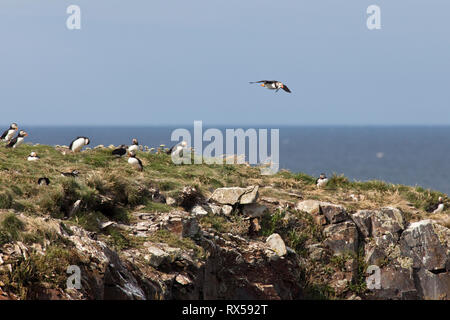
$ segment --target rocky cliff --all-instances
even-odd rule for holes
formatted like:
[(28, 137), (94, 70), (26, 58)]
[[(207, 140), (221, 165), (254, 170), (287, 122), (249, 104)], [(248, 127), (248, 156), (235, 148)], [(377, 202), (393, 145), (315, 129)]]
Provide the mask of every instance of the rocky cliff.
[[(1, 150), (2, 166), (0, 178), (0, 299), (450, 299), (450, 230), (448, 226), (448, 211), (438, 215), (430, 214), (428, 208), (440, 196), (446, 196), (438, 192), (378, 182), (351, 182), (341, 176), (333, 176), (326, 188), (316, 189), (313, 178), (305, 175), (281, 172), (273, 176), (259, 176), (259, 170), (245, 165), (227, 166), (207, 165), (175, 166), (165, 154), (141, 153), (145, 172), (134, 171), (124, 162), (111, 156), (108, 148), (89, 150), (79, 155), (62, 155), (59, 151), (47, 146), (24, 146), (24, 155), (32, 148), (38, 148), (43, 159), (40, 163), (31, 165), (18, 161), (22, 155), (20, 149), (12, 155)], [(77, 266), (81, 272), (81, 289), (67, 288), (68, 266)], [(61, 177), (57, 172), (76, 168), (81, 174), (76, 178)], [(44, 174), (53, 182), (47, 186), (37, 186), (35, 180)], [(367, 285), (367, 278), (374, 279), (374, 286)]]

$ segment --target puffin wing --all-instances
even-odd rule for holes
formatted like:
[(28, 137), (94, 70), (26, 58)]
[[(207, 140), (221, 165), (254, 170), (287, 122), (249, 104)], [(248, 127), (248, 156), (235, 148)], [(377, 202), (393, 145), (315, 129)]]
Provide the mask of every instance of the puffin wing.
[(291, 91), (287, 86), (283, 84), (283, 85), (282, 89), (287, 92), (290, 93), (291, 93)]
[(0, 138), (1, 139), (7, 138), (6, 137), (9, 131), (9, 129), (5, 130), (7, 131), (4, 131)]
[(11, 140), (6, 146), (8, 148), (9, 148), (13, 147), (16, 143), (18, 139), (17, 135), (16, 137)]

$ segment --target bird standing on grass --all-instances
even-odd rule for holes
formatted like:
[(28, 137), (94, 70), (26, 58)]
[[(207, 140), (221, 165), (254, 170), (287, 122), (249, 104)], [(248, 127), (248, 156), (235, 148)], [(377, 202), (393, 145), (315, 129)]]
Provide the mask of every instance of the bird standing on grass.
[(27, 159), (27, 161), (36, 161), (40, 159), (40, 158), (37, 154), (36, 152), (31, 152)]
[(271, 90), (275, 90), (275, 92), (277, 92), (281, 89), (289, 93), (291, 93), (290, 89), (285, 85), (281, 82), (274, 80), (260, 80), (262, 81), (249, 82), (250, 84), (257, 83), (261, 83), (261, 86)]
[(137, 169), (139, 170), (137, 171), (143, 171), (143, 165), (140, 159), (136, 157), (136, 153), (135, 151), (131, 151), (130, 150), (129, 155), (128, 163)]
[(182, 141), (182, 142), (173, 146), (168, 150), (167, 149), (166, 154), (172, 155), (174, 156), (183, 157), (183, 150), (187, 147), (187, 143), (186, 141)]
[(8, 142), (11, 140), (18, 129), (18, 127), (16, 123), (12, 123), (9, 128), (10, 129), (5, 130), (2, 135), (1, 134), (0, 140), (2, 140), (6, 142)]
[(327, 182), (328, 184), (328, 179), (324, 173), (321, 173), (319, 178), (316, 181), (316, 185), (318, 188), (322, 188), (322, 187), (326, 186)]
[(38, 185), (48, 185), (50, 184), (50, 180), (46, 177), (42, 177), (38, 179)]
[(22, 144), (25, 137), (29, 135), (24, 131), (22, 129), (17, 136), (11, 140), (9, 142), (6, 146), (8, 148), (15, 148)]
[(127, 152), (127, 146), (122, 144), (123, 145), (121, 145), (117, 148), (112, 151), (112, 155), (120, 157), (124, 156)]
[(86, 137), (79, 136), (74, 140), (71, 143), (69, 147), (73, 152), (79, 152), (84, 146), (89, 144), (90, 143), (90, 139)]
[(444, 205), (443, 198), (441, 197), (439, 197), (438, 201), (438, 205), (436, 209), (433, 211), (433, 215), (434, 214), (442, 213), (444, 210)]
[(133, 139), (132, 140), (132, 144), (128, 149), (129, 152), (133, 151), (137, 152), (139, 149), (139, 144), (137, 139), (135, 138)]

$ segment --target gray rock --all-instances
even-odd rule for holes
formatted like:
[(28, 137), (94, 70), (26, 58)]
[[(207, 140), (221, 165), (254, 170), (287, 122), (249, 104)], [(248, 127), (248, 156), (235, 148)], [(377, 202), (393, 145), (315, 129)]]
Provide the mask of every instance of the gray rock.
[(214, 202), (224, 205), (234, 205), (238, 203), (241, 204), (247, 204), (255, 202), (258, 197), (258, 192), (259, 186), (249, 186), (251, 187), (243, 188), (238, 187), (220, 188), (216, 189), (210, 199)]
[(403, 232), (400, 241), (401, 249), (403, 254), (412, 258), (414, 268), (420, 268), (422, 267), (429, 271), (438, 270), (442, 270), (449, 266), (450, 252), (449, 242), (450, 236), (450, 230), (437, 224), (432, 220), (424, 220), (410, 224), (408, 228)]
[(233, 209), (233, 207), (229, 205), (223, 205), (222, 208), (222, 213), (225, 215), (230, 215), (232, 213)]
[(333, 224), (342, 222), (348, 219), (348, 216), (344, 207), (339, 205), (335, 205), (330, 203), (321, 203), (320, 206), (321, 212), (326, 218), (328, 222)]
[(174, 205), (176, 204), (176, 200), (175, 199), (171, 197), (167, 197), (166, 200), (166, 204), (170, 206)]
[(144, 257), (150, 264), (151, 265), (156, 268), (156, 267), (160, 266), (163, 262), (167, 261), (170, 259), (170, 255), (166, 252), (159, 248), (155, 246), (150, 246), (147, 248), (149, 254)]
[(427, 270), (420, 269), (417, 275), (419, 291), (422, 299), (431, 300), (446, 300), (450, 299), (450, 271), (445, 272), (437, 274), (435, 274)]
[(326, 237), (323, 243), (332, 250), (334, 254), (357, 253), (358, 245), (358, 232), (356, 226), (352, 221), (346, 221), (341, 223), (329, 225), (324, 228), (323, 232)]
[(305, 201), (300, 201), (296, 204), (295, 209), (299, 211), (303, 211), (313, 215), (319, 215), (320, 213), (320, 206), (321, 202), (316, 200), (303, 200)]
[(356, 225), (363, 236), (364, 238), (371, 237), (372, 235), (372, 223), (371, 219), (375, 212), (370, 210), (360, 210), (351, 216), (351, 218)]
[(286, 246), (283, 240), (279, 234), (275, 233), (274, 233), (266, 239), (266, 242), (271, 249), (279, 256), (282, 256), (287, 254), (287, 251)]
[(243, 205), (242, 209), (242, 213), (247, 216), (251, 218), (255, 218), (260, 217), (268, 213), (268, 210), (266, 206), (255, 203), (253, 203), (249, 204)]
[(193, 214), (195, 216), (201, 216), (206, 215), (208, 214), (207, 210), (200, 205), (195, 205), (191, 210), (191, 214)]
[(386, 207), (376, 211), (371, 217), (372, 235), (376, 237), (381, 236), (388, 233), (396, 234), (405, 228), (405, 222), (401, 211), (395, 208), (390, 207)]

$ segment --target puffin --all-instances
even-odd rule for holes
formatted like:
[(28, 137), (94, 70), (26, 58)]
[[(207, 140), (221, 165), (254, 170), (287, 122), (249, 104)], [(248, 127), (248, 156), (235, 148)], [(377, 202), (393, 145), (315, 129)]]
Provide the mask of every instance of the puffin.
[(127, 152), (127, 146), (122, 144), (123, 145), (121, 145), (117, 148), (112, 151), (112, 155), (121, 157), (125, 155)]
[(328, 179), (324, 173), (321, 173), (319, 178), (316, 181), (316, 186), (319, 188), (323, 187), (327, 184), (328, 180)]
[(129, 155), (128, 163), (134, 167), (138, 169), (138, 171), (143, 171), (143, 166), (141, 160), (136, 157), (136, 152), (134, 151), (130, 151), (128, 157)]
[(90, 143), (90, 139), (86, 137), (80, 136), (71, 142), (71, 143), (69, 147), (73, 152), (79, 152), (84, 146), (89, 144)]
[(79, 175), (79, 171), (77, 170), (73, 170), (70, 172), (64, 172), (58, 171), (60, 172), (62, 176), (69, 177), (77, 177)]
[(29, 135), (25, 132), (26, 131), (20, 130), (18, 135), (14, 138), (9, 141), (9, 143), (5, 146), (8, 148), (15, 148), (22, 144), (25, 137)]
[(187, 142), (185, 141), (183, 141), (179, 144), (177, 144), (173, 146), (168, 150), (167, 149), (166, 154), (173, 155), (173, 156), (182, 157), (183, 155), (183, 148), (184, 150), (187, 146)]
[(9, 128), (10, 129), (5, 130), (1, 136), (0, 139), (1, 140), (8, 142), (11, 140), (18, 129), (18, 127), (16, 123), (12, 123)]
[(36, 161), (40, 159), (40, 158), (37, 154), (36, 152), (31, 152), (27, 159), (29, 161)]
[(431, 213), (435, 214), (442, 213), (444, 211), (444, 207), (443, 198), (441, 197), (438, 198), (438, 204), (436, 208), (435, 206), (435, 210)]
[(40, 178), (39, 178), (37, 183), (41, 186), (42, 185), (48, 185), (50, 184), (50, 180), (46, 177), (42, 177)]
[(275, 90), (275, 92), (278, 92), (278, 90), (282, 89), (285, 91), (289, 93), (291, 93), (291, 90), (284, 84), (283, 83), (276, 80), (260, 80), (262, 81), (249, 82), (250, 84), (257, 83), (261, 83), (261, 86), (271, 90)]
[(133, 151), (137, 152), (139, 149), (139, 144), (137, 139), (135, 138), (133, 139), (132, 140), (132, 145), (128, 148), (129, 152)]

